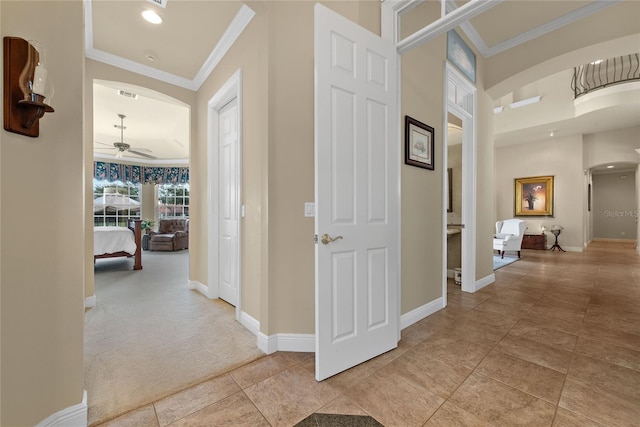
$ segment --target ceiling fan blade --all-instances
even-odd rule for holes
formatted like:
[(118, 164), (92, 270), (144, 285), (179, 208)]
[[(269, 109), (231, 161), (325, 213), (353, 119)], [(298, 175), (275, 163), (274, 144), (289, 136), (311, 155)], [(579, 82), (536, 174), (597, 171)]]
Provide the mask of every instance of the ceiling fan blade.
[(146, 152), (151, 153), (152, 151), (151, 149), (135, 147), (131, 147), (130, 146), (129, 151), (133, 150), (135, 151)]
[(95, 141), (95, 144), (98, 144), (107, 146), (111, 148), (113, 148), (113, 144), (108, 144), (97, 141)]
[(112, 147), (110, 148), (106, 147), (94, 147), (94, 150), (113, 150), (116, 148)]
[(134, 154), (151, 159), (157, 159), (157, 157), (148, 154), (142, 153), (131, 149), (127, 150), (127, 151), (133, 154)]

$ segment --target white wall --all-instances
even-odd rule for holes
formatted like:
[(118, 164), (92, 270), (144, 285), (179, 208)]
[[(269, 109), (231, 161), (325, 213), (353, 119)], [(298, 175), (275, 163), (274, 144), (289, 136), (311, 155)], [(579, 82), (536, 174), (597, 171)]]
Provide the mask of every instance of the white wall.
[[(523, 217), (527, 222), (528, 232), (539, 232), (541, 225), (550, 226), (556, 224), (565, 227), (558, 241), (564, 249), (581, 251), (584, 244), (584, 219), (583, 212), (586, 206), (584, 185), (586, 185), (583, 171), (582, 136), (562, 137), (531, 143), (495, 148), (496, 220), (514, 217), (514, 179), (518, 178), (554, 175), (554, 218)], [(552, 235), (548, 234), (548, 244), (552, 244)]]

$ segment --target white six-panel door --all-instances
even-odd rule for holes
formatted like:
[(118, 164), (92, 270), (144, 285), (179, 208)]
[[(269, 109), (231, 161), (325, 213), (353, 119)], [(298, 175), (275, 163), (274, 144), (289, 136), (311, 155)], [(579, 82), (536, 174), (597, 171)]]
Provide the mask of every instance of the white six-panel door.
[(315, 185), (317, 246), (316, 252), (316, 379), (322, 380), (396, 347), (399, 339), (399, 234), (399, 170), (400, 160), (396, 78), (397, 68), (397, 54), (394, 46), (321, 5), (315, 4)]
[(238, 152), (238, 104), (236, 98), (223, 107), (219, 113), (219, 190), (218, 194), (219, 200), (219, 294), (220, 298), (235, 306), (237, 305), (238, 293), (238, 213), (237, 174)]

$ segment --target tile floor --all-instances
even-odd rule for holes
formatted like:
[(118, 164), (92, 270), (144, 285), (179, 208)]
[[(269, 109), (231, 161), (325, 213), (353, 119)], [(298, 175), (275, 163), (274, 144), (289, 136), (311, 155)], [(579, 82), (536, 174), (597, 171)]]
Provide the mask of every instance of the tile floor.
[(584, 253), (536, 251), (523, 251), (523, 259), (497, 271), (495, 283), (474, 294), (462, 293), (457, 285), (449, 284), (447, 308), (403, 330), (398, 348), (322, 382), (314, 381), (314, 354), (278, 352), (106, 423), (102, 427), (127, 426), (293, 426), (314, 413), (357, 415), (369, 415), (385, 426), (638, 426), (640, 421), (640, 259), (630, 243), (594, 242)]

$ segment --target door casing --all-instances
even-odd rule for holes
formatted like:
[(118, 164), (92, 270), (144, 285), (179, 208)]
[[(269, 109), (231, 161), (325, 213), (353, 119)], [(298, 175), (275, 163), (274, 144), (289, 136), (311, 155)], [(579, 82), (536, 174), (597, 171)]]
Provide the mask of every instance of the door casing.
[(242, 287), (241, 265), (242, 241), (241, 226), (242, 214), (242, 85), (242, 70), (238, 69), (208, 102), (208, 158), (207, 177), (208, 197), (207, 204), (209, 208), (208, 225), (208, 285), (203, 289), (199, 287), (197, 289), (210, 299), (219, 299), (219, 284), (218, 280), (219, 262), (219, 241), (220, 237), (218, 220), (219, 204), (218, 176), (219, 162), (219, 141), (218, 122), (220, 109), (236, 97), (238, 101), (238, 152), (236, 170), (236, 184), (237, 204), (238, 220), (237, 270), (236, 275), (238, 283), (238, 292), (236, 308), (236, 320), (240, 320)]

